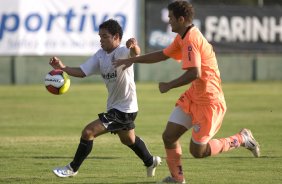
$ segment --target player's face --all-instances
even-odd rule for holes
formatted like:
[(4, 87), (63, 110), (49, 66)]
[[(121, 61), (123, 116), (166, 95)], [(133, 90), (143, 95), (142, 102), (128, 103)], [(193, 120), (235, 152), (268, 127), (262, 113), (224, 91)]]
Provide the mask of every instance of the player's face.
[(117, 35), (114, 35), (114, 36), (109, 33), (108, 30), (104, 29), (100, 29), (99, 32), (101, 48), (107, 52), (110, 53), (112, 51), (118, 46), (119, 40)]
[(175, 16), (174, 16), (172, 11), (169, 11), (169, 16), (168, 14), (169, 20), (169, 24), (171, 25), (172, 31), (173, 32), (178, 33), (180, 28), (180, 26), (178, 22), (178, 21)]

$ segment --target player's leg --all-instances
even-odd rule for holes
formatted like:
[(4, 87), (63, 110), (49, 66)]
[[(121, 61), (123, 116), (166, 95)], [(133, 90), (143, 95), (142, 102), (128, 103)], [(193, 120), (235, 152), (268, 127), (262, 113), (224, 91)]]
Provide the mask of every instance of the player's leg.
[(227, 138), (213, 139), (208, 142), (209, 143), (204, 143), (194, 142), (194, 139), (191, 139), (190, 146), (190, 153), (196, 158), (204, 158), (210, 156), (216, 155), (222, 153), (222, 152), (226, 152), (239, 147), (244, 144), (242, 135), (239, 133), (236, 134)]
[(194, 128), (192, 134), (192, 139), (190, 143), (190, 151), (192, 155), (196, 158), (202, 158), (207, 157), (212, 155), (216, 155), (220, 153), (229, 151), (236, 148), (243, 146), (250, 150), (254, 155), (254, 156), (258, 157), (260, 152), (259, 148), (259, 144), (257, 142), (253, 137), (251, 131), (246, 129), (241, 130), (240, 132), (232, 136), (225, 138), (215, 139), (211, 139), (217, 132), (220, 129), (226, 109), (224, 102), (223, 104), (215, 104), (203, 107), (201, 106), (194, 105), (192, 109), (195, 120), (198, 123), (194, 125)]
[(122, 130), (117, 133), (119, 137), (121, 142), (125, 145), (126, 145), (135, 152), (135, 153), (143, 162), (147, 169), (147, 176), (150, 177), (154, 176), (155, 174), (156, 167), (161, 164), (161, 158), (157, 156), (152, 156), (145, 144), (145, 142), (139, 137), (135, 135), (135, 133), (134, 129), (130, 129), (132, 130)]
[(132, 130), (126, 131), (123, 130), (118, 132), (118, 136), (119, 136), (121, 142), (125, 145), (126, 145), (135, 152), (136, 155), (143, 161), (145, 166), (151, 166), (153, 162), (153, 156), (151, 155), (144, 142), (142, 139), (135, 135), (135, 133), (134, 129), (130, 129)]
[(185, 179), (183, 173), (181, 160), (182, 152), (181, 146), (179, 142), (179, 138), (188, 130), (190, 129), (192, 125), (192, 121), (190, 116), (187, 114), (183, 112), (181, 108), (177, 106), (172, 112), (168, 122), (165, 130), (164, 131), (162, 136), (166, 152), (166, 160), (171, 176), (169, 176), (163, 180), (163, 182), (170, 183), (174, 182), (181, 183), (185, 183)]
[(83, 129), (79, 145), (78, 146), (75, 156), (73, 160), (70, 164), (74, 171), (77, 171), (82, 163), (86, 158), (92, 150), (94, 138), (99, 136), (103, 134), (108, 132), (101, 122), (102, 121), (98, 119), (90, 123)]
[(215, 155), (220, 154), (220, 153), (229, 151), (236, 148), (243, 147), (244, 147), (252, 152), (255, 157), (259, 157), (260, 155), (260, 147), (258, 143), (254, 138), (250, 130), (246, 129), (242, 129), (240, 132), (232, 136), (225, 138), (213, 139), (208, 142), (210, 149), (210, 155)]
[(243, 129), (238, 133), (232, 136), (225, 138), (213, 139), (208, 142), (208, 144), (203, 144), (195, 143), (194, 140), (191, 140), (190, 145), (190, 151), (192, 155), (196, 158), (202, 158), (210, 156), (212, 156), (235, 149), (240, 147), (244, 147), (252, 152), (255, 157), (259, 157), (260, 155), (260, 147), (258, 143), (254, 138), (250, 130), (246, 129)]
[(68, 177), (76, 175), (78, 170), (82, 163), (87, 157), (92, 150), (94, 138), (107, 132), (106, 128), (102, 124), (101, 120), (98, 119), (90, 123), (83, 129), (79, 145), (76, 152), (72, 162), (68, 165), (64, 167), (54, 169), (53, 171), (57, 176), (62, 177)]
[(204, 158), (210, 156), (211, 154), (210, 148), (208, 144), (203, 144), (195, 143), (192, 138), (190, 142), (190, 153), (192, 154), (194, 158)]
[(226, 108), (225, 103), (221, 103), (223, 104), (216, 104), (202, 105), (192, 104), (190, 109), (194, 119), (193, 126), (192, 134), (192, 138), (190, 142), (190, 153), (196, 158), (204, 158), (210, 156), (211, 156), (211, 146), (209, 142), (213, 136), (217, 133), (221, 126), (224, 115), (226, 111)]
[(113, 123), (109, 126), (108, 130), (112, 129), (111, 130), (111, 132), (115, 132), (115, 130), (119, 130), (117, 132), (120, 139), (123, 144), (128, 146), (130, 149), (134, 151), (137, 156), (141, 159), (146, 167), (147, 173), (147, 177), (151, 177), (155, 175), (155, 171), (157, 166), (161, 164), (161, 158), (157, 156), (152, 156), (149, 151), (144, 142), (141, 138), (135, 135), (135, 131), (134, 130), (135, 126), (134, 121), (136, 119), (137, 113), (124, 113), (117, 110), (114, 110), (115, 116), (115, 123)]
[(170, 122), (168, 122), (165, 130), (163, 133), (163, 140), (165, 148), (166, 154), (166, 161), (172, 178), (168, 177), (163, 180), (174, 180), (181, 183), (185, 180), (182, 168), (181, 158), (182, 154), (182, 149), (180, 144), (179, 139), (187, 130), (184, 126)]

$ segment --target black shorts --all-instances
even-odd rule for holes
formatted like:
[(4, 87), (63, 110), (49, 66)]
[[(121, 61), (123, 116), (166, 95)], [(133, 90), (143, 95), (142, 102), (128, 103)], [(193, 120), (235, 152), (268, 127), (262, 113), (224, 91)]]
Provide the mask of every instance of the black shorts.
[(120, 111), (116, 109), (111, 109), (106, 113), (102, 113), (98, 114), (99, 118), (100, 119), (107, 130), (112, 133), (116, 133), (121, 130), (130, 130), (135, 128), (134, 120), (136, 119), (137, 113), (138, 112), (132, 113), (125, 113)]

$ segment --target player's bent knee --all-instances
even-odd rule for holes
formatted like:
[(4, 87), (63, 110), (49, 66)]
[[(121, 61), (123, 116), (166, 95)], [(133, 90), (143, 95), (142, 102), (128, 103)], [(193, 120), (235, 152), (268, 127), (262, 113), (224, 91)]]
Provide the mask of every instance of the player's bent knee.
[(134, 140), (130, 139), (120, 139), (121, 143), (125, 145), (132, 145), (136, 142)]
[(164, 144), (168, 145), (166, 144), (172, 144), (176, 142), (178, 140), (176, 138), (165, 133), (164, 134), (163, 132), (162, 137)]
[(205, 158), (206, 157), (205, 154), (204, 154), (200, 152), (194, 151), (190, 151), (191, 155), (195, 158)]
[(192, 142), (191, 141), (190, 147), (190, 151), (191, 155), (195, 158), (204, 158), (210, 156), (209, 152), (207, 148), (209, 148), (205, 145), (198, 145)]
[(81, 137), (86, 140), (90, 140), (94, 138), (95, 137), (95, 133), (91, 130), (86, 128), (84, 129), (83, 129)]

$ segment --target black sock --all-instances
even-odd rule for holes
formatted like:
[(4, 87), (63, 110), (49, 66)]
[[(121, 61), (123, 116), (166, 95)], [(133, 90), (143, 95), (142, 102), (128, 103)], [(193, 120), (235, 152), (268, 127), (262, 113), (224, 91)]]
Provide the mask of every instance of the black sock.
[(148, 167), (152, 165), (153, 163), (153, 157), (150, 153), (142, 139), (141, 139), (137, 136), (136, 135), (135, 142), (133, 145), (128, 145), (128, 147), (132, 149), (136, 154), (139, 158), (143, 160), (145, 166)]
[(90, 141), (86, 140), (85, 140), (81, 138), (74, 158), (72, 162), (71, 161), (70, 165), (75, 173), (79, 168), (83, 161), (84, 161), (91, 151), (93, 146), (93, 140)]

